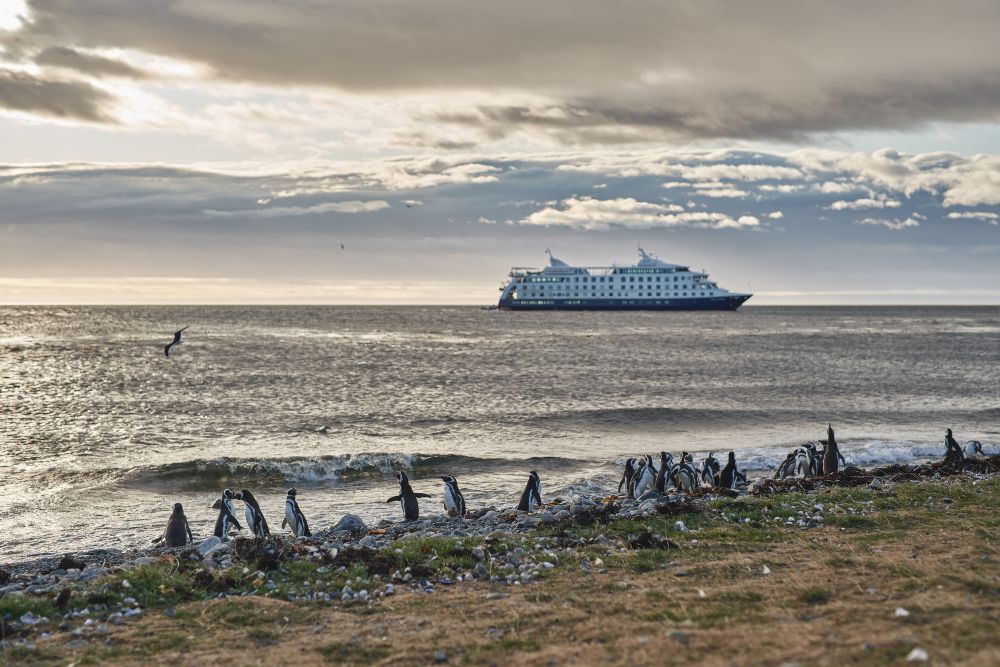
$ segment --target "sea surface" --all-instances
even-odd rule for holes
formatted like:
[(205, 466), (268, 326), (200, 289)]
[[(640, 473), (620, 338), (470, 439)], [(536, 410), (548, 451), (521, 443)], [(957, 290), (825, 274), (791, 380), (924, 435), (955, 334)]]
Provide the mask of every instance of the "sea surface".
[[(723, 313), (500, 312), (468, 307), (0, 307), (0, 564), (90, 548), (142, 546), (161, 532), (173, 503), (182, 501), (197, 538), (211, 535), (216, 513), (210, 506), (225, 487), (252, 489), (274, 531), (280, 528), (285, 490), (293, 484), (313, 530), (329, 527), (347, 511), (371, 520), (401, 518), (398, 503), (384, 503), (398, 488), (392, 473), (406, 469), (416, 490), (435, 495), (420, 507), (425, 514), (441, 513), (441, 474), (456, 475), (470, 505), (515, 504), (531, 469), (541, 473), (544, 495), (612, 491), (626, 455), (736, 450), (739, 464), (754, 476), (767, 475), (791, 447), (822, 437), (832, 421), (848, 462), (863, 465), (940, 457), (944, 427), (953, 427), (960, 442), (976, 438), (994, 452), (1000, 442), (1000, 307), (756, 307)], [(189, 324), (186, 340), (167, 359), (162, 351), (174, 330)]]

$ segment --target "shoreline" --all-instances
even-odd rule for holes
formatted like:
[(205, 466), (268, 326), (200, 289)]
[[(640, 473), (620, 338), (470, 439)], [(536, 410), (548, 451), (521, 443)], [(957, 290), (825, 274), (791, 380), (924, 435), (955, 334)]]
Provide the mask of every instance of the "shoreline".
[[(944, 511), (967, 506), (969, 514), (988, 511), (978, 494), (1000, 500), (1000, 455), (955, 466), (942, 463), (863, 470), (852, 468), (824, 478), (760, 484), (735, 498), (705, 492), (694, 497), (671, 494), (633, 502), (615, 497), (562, 499), (532, 513), (487, 509), (465, 520), (438, 518), (405, 523), (385, 522), (351, 532), (321, 531), (314, 538), (255, 540), (241, 537), (219, 545), (208, 539), (194, 547), (99, 554), (82, 569), (72, 568), (46, 573), (22, 571), (0, 587), (0, 612), (5, 651), (16, 651), (29, 663), (50, 651), (60, 657), (102, 653), (111, 637), (144, 625), (150, 617), (169, 624), (173, 615), (192, 605), (205, 609), (232, 601), (253, 606), (277, 604), (304, 615), (390, 613), (400, 599), (419, 606), (441, 597), (475, 600), (489, 607), (509, 605), (511, 596), (548, 596), (548, 587), (576, 587), (580, 576), (618, 581), (625, 571), (631, 576), (667, 570), (672, 576), (656, 585), (699, 581), (692, 570), (707, 554), (728, 558), (773, 547), (772, 564), (782, 553), (782, 543), (838, 538), (846, 531), (863, 538), (875, 528), (912, 537), (900, 519), (914, 512), (914, 499), (928, 493)], [(986, 513), (972, 533), (991, 546), (982, 565), (996, 573), (997, 521)], [(984, 585), (987, 597), (997, 595), (1000, 587), (988, 577)], [(820, 597), (838, 594), (834, 586), (824, 588)], [(344, 648), (347, 662), (356, 658), (355, 651)]]

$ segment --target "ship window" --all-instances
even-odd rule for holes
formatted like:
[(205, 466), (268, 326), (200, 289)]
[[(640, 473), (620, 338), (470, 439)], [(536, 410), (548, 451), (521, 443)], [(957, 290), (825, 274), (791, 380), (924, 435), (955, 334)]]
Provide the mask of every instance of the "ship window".
[(630, 278), (630, 282), (635, 282), (635, 277), (633, 276), (631, 277)]

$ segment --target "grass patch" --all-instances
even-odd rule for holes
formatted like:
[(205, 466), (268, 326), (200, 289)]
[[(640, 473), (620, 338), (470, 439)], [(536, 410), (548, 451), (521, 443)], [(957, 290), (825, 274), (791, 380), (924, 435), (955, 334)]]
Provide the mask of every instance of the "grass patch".
[(346, 663), (351, 664), (369, 664), (383, 660), (391, 655), (391, 650), (386, 646), (366, 644), (359, 642), (334, 642), (320, 647), (316, 649), (327, 661), (336, 664)]
[(832, 594), (829, 590), (819, 587), (812, 587), (804, 590), (798, 596), (798, 600), (803, 603), (809, 605), (822, 605), (827, 603), (832, 598)]

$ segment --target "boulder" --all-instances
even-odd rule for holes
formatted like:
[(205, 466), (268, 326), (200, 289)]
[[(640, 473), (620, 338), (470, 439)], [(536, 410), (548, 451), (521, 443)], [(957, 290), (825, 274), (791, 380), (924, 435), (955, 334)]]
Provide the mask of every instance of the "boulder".
[(213, 535), (205, 539), (197, 545), (196, 549), (199, 555), (204, 556), (210, 552), (214, 548), (223, 543), (219, 537)]
[(347, 531), (354, 534), (367, 532), (367, 527), (361, 518), (353, 514), (347, 514), (332, 528), (332, 532), (343, 531)]

